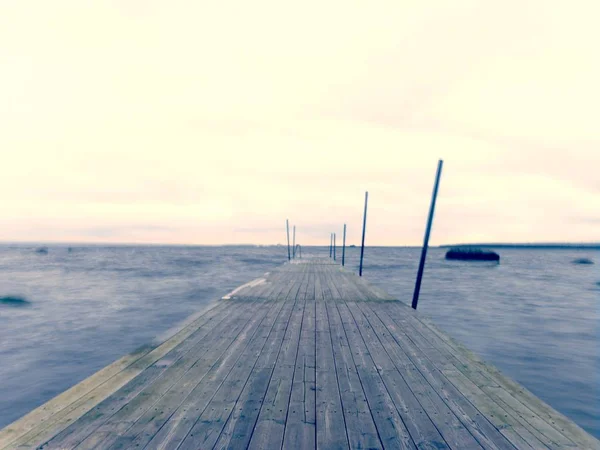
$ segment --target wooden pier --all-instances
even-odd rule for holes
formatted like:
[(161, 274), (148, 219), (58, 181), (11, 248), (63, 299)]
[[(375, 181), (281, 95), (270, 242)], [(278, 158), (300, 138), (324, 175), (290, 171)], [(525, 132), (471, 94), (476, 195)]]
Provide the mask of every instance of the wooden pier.
[(295, 260), (233, 291), (160, 345), (143, 348), (120, 359), (0, 431), (0, 449), (98, 449), (119, 448), (150, 449), (280, 449), (404, 449), (564, 449), (599, 449), (600, 442), (515, 382), (502, 375), (438, 329), (411, 308), (326, 259)]

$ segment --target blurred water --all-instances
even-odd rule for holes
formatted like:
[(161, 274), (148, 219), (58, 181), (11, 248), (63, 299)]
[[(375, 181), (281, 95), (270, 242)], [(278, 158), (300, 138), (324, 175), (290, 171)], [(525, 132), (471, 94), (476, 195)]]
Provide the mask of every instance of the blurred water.
[[(125, 354), (167, 332), (229, 291), (275, 267), (287, 259), (286, 247), (96, 247), (51, 246), (47, 254), (35, 253), (36, 246), (0, 246), (0, 298), (9, 299), (0, 303), (0, 427), (4, 426)], [(597, 265), (574, 265), (570, 261), (584, 256), (600, 262), (599, 252), (573, 250), (501, 249), (501, 264), (444, 261), (444, 250), (432, 248), (429, 254), (418, 310), (429, 316), (441, 328), (596, 436), (600, 438), (600, 272)], [(420, 250), (412, 248), (366, 248), (364, 277), (404, 301), (410, 303)], [(346, 255), (348, 268), (357, 268), (359, 248), (349, 248)], [(326, 248), (303, 248), (304, 253), (327, 254)]]

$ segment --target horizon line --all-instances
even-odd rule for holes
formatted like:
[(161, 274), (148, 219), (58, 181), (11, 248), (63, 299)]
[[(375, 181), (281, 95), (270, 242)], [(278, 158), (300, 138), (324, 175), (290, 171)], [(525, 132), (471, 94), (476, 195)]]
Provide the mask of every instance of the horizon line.
[[(244, 243), (218, 243), (214, 244), (196, 243), (175, 243), (153, 242), (107, 242), (73, 241), (10, 241), (0, 240), (0, 245), (61, 245), (65, 246), (74, 245), (99, 246), (142, 246), (197, 247), (224, 247), (241, 246), (264, 247), (277, 247), (275, 246), (287, 247), (287, 244), (278, 243), (266, 244)], [(564, 242), (550, 242), (546, 241), (538, 242), (533, 242), (481, 242), (467, 243), (449, 244), (429, 245), (429, 247), (440, 248), (448, 247), (475, 246), (487, 247), (496, 246), (567, 246), (573, 247), (576, 246), (586, 247), (595, 246), (600, 247), (600, 241), (594, 242)], [(365, 247), (398, 247), (421, 248), (423, 244), (409, 244), (387, 245), (365, 245)], [(306, 245), (298, 244), (304, 247), (328, 247), (328, 245)], [(354, 244), (347, 244), (346, 247), (360, 247), (360, 245)], [(337, 247), (343, 247), (339, 244)]]

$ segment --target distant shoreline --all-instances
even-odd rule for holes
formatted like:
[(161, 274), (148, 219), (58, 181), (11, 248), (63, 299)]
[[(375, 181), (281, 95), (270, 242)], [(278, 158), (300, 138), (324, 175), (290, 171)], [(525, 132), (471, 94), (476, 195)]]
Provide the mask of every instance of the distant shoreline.
[[(266, 247), (279, 247), (286, 248), (287, 244), (250, 244), (246, 243), (236, 244), (192, 244), (170, 243), (108, 243), (86, 242), (37, 241), (0, 241), (0, 247), (8, 248), (13, 247), (37, 247), (44, 246), (50, 248), (82, 248), (86, 247), (97, 248), (123, 248), (146, 247), (192, 248), (215, 247), (238, 247), (243, 248)], [(463, 243), (458, 244), (430, 245), (430, 248), (439, 248), (464, 247), (520, 249), (573, 249), (600, 250), (600, 243)], [(369, 248), (422, 248), (422, 245), (365, 245)], [(327, 245), (304, 245), (305, 248), (327, 248)], [(347, 244), (346, 248), (360, 248), (360, 244), (356, 245)], [(341, 244), (336, 247), (341, 248)]]
[(600, 250), (600, 243), (473, 243), (471, 244), (440, 245), (439, 248), (464, 247), (493, 248), (503, 248), (534, 249), (577, 249), (596, 250)]

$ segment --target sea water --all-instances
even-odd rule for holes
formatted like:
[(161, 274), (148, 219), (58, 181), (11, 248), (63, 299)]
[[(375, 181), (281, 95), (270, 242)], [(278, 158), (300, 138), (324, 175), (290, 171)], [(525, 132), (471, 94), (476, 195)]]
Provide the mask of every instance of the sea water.
[[(47, 246), (48, 252), (37, 252), (39, 245), (0, 245), (0, 429), (127, 353), (144, 344), (160, 341), (187, 318), (207, 306), (238, 286), (271, 270), (287, 260), (287, 248), (277, 246), (170, 247), (156, 246)], [(431, 318), (440, 328), (600, 439), (600, 253), (589, 250), (500, 249), (501, 263), (445, 261), (443, 249), (430, 248), (418, 308), (419, 312)], [(410, 305), (420, 252), (419, 248), (367, 247), (365, 251), (364, 278)], [(347, 248), (346, 267), (357, 272), (359, 248)], [(329, 248), (305, 247), (302, 252), (327, 256)], [(571, 262), (578, 258), (589, 258), (596, 261), (596, 265), (578, 265)]]

